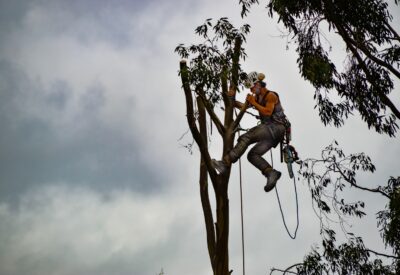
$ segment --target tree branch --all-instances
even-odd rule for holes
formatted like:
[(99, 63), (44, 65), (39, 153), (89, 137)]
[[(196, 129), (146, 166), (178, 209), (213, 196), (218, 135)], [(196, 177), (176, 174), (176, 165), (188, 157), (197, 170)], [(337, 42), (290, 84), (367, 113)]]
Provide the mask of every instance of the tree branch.
[(366, 249), (366, 251), (370, 252), (379, 256), (381, 256), (389, 258), (400, 259), (400, 257), (392, 255), (390, 255), (382, 253), (377, 252), (370, 249)]
[(222, 137), (225, 133), (225, 129), (223, 125), (216, 114), (215, 113), (210, 103), (205, 96), (204, 91), (203, 91), (199, 89), (197, 92), (197, 93), (205, 107), (213, 122), (215, 124), (218, 131), (221, 135)]
[(196, 124), (196, 120), (194, 114), (193, 101), (192, 92), (190, 88), (189, 82), (187, 65), (185, 60), (180, 61), (180, 70), (181, 80), (183, 85), (183, 89), (185, 94), (186, 103), (187, 111), (186, 109), (187, 115), (187, 119), (190, 130), (194, 139), (198, 145), (200, 152), (203, 157), (211, 178), (213, 182), (216, 182), (217, 175), (215, 171), (212, 166), (211, 158), (207, 149), (206, 142), (202, 138)]
[(295, 264), (294, 264), (290, 266), (284, 270), (273, 268), (271, 270), (270, 275), (274, 272), (277, 271), (282, 272), (284, 274), (289, 273), (293, 274), (297, 274), (296, 272), (288, 271), (294, 267), (303, 265), (303, 263), (297, 263)]
[(385, 22), (386, 27), (391, 31), (393, 35), (396, 40), (400, 41), (400, 36), (392, 26), (387, 22)]
[(360, 186), (355, 183), (355, 180), (352, 180), (346, 176), (342, 170), (340, 169), (339, 165), (335, 162), (334, 164), (337, 170), (341, 175), (350, 185), (354, 187), (362, 190), (371, 192), (375, 193), (379, 193), (388, 198), (389, 199), (391, 199), (391, 197), (387, 194), (378, 188), (374, 189), (372, 189)]
[(352, 52), (358, 61), (367, 77), (367, 78), (371, 85), (375, 87), (378, 91), (378, 95), (382, 101), (393, 113), (399, 120), (400, 118), (400, 112), (390, 99), (389, 99), (387, 95), (380, 91), (379, 87), (376, 87), (373, 80), (371, 80), (371, 76), (364, 62), (359, 54), (350, 41), (348, 41), (348, 36), (345, 31), (341, 26), (337, 25), (336, 26), (337, 30), (338, 29), (339, 33), (343, 38), (345, 42), (348, 47)]
[(379, 65), (386, 68), (394, 74), (398, 78), (400, 78), (400, 71), (396, 70), (394, 67), (378, 58), (371, 53), (362, 43), (359, 43), (352, 38), (346, 34), (346, 39), (348, 39), (350, 43), (351, 43), (356, 47), (360, 49), (366, 56)]
[(240, 37), (236, 37), (235, 40), (234, 50), (233, 54), (232, 63), (232, 71), (231, 87), (237, 88), (239, 80), (239, 70), (240, 66), (239, 65), (240, 53), (242, 42), (242, 41)]
[[(204, 160), (203, 156), (201, 156), (200, 161), (200, 176), (199, 180), (200, 190), (200, 194), (202, 206), (206, 229), (207, 243), (210, 260), (213, 270), (215, 270), (215, 264), (214, 257), (215, 259), (216, 242), (216, 238), (214, 226), (214, 222), (210, 203), (209, 199), (208, 186), (208, 174), (207, 167)], [(208, 150), (207, 140), (207, 136), (206, 115), (205, 108), (200, 97), (197, 97), (199, 114), (199, 122), (200, 134), (203, 140), (206, 145)]]
[(226, 66), (223, 66), (221, 73), (221, 81), (222, 97), (224, 101), (225, 106), (227, 106), (229, 103), (230, 98), (229, 98), (227, 94), (228, 94), (228, 89), (229, 91), (228, 84), (228, 80), (227, 78), (228, 74), (228, 70)]
[(242, 108), (241, 108), (239, 113), (234, 121), (231, 126), (231, 131), (234, 132), (234, 131), (238, 126), (240, 122), (243, 117), (244, 113), (245, 114), (249, 104), (247, 101), (243, 104)]
[[(240, 37), (236, 37), (233, 51), (232, 62), (231, 74), (230, 89), (232, 89), (236, 92), (238, 86), (239, 76), (239, 70), (240, 66), (239, 65), (240, 53), (242, 42), (241, 38)], [(226, 94), (224, 95), (227, 99), (225, 101), (225, 126), (228, 127), (230, 126), (233, 120), (233, 111), (235, 107), (235, 98), (228, 98)]]

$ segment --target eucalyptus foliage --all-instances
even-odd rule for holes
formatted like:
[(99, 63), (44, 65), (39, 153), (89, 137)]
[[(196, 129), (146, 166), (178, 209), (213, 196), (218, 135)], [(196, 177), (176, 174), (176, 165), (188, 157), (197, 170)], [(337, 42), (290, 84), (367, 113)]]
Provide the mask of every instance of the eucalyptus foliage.
[[(243, 41), (246, 41), (246, 36), (250, 30), (250, 25), (246, 24), (239, 28), (235, 28), (226, 17), (222, 17), (215, 24), (211, 18), (206, 20), (205, 23), (196, 28), (195, 33), (202, 38), (202, 43), (186, 46), (180, 43), (175, 50), (183, 59), (190, 59), (190, 64), (188, 74), (192, 90), (197, 91), (200, 89), (204, 91), (212, 103), (218, 103), (222, 99), (221, 88), (222, 83), (220, 79), (231, 79), (233, 67), (235, 40), (239, 38)], [(239, 84), (237, 88), (243, 85), (247, 75), (242, 70), (239, 63)], [(240, 47), (240, 59), (245, 61), (246, 55), (245, 48)]]
[[(296, 267), (296, 274), (400, 274), (400, 177), (391, 177), (386, 185), (373, 188), (368, 188), (358, 182), (357, 177), (359, 172), (372, 173), (376, 170), (370, 158), (364, 153), (346, 155), (336, 141), (321, 151), (321, 157), (317, 159), (307, 159), (300, 162), (299, 176), (303, 177), (308, 184), (315, 213), (320, 218), (320, 232), (322, 240), (322, 248), (314, 247), (310, 253), (305, 256), (303, 261), (291, 267)], [(348, 201), (343, 198), (350, 189), (357, 189), (361, 191), (371, 192), (383, 197), (388, 201), (385, 209), (377, 213), (377, 224), (383, 242), (392, 254), (385, 254), (377, 252), (365, 246), (363, 239), (348, 230), (348, 218), (362, 218), (366, 215), (364, 211), (365, 203), (362, 199), (362, 193), (358, 201)], [(337, 233), (334, 229), (338, 223), (348, 241), (338, 245), (336, 238)]]
[[(400, 117), (400, 110), (392, 101), (389, 96), (394, 88), (394, 79), (400, 79), (400, 37), (391, 23), (392, 17), (388, 10), (388, 2), (379, 0), (269, 0), (267, 6), (270, 16), (276, 15), (286, 28), (290, 37), (295, 40), (298, 57), (297, 61), (301, 75), (315, 87), (316, 106), (319, 110), (320, 118), (324, 124), (332, 124), (338, 127), (342, 125), (347, 117), (357, 111), (370, 128), (393, 137), (398, 129), (397, 121)], [(341, 37), (346, 46), (344, 70), (338, 71), (332, 56), (332, 45), (323, 31), (331, 32)], [(240, 0), (242, 7), (242, 16), (246, 16), (251, 6), (259, 0)], [(330, 92), (335, 91), (341, 100), (334, 100)]]

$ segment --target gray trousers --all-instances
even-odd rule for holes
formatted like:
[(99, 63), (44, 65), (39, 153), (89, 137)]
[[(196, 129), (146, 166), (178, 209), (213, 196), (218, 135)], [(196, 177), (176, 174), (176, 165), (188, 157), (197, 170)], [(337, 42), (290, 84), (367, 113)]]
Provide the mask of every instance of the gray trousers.
[(236, 145), (228, 154), (231, 161), (236, 162), (245, 152), (249, 145), (256, 143), (254, 147), (249, 151), (247, 157), (249, 161), (263, 173), (266, 169), (272, 167), (262, 156), (269, 150), (273, 147), (276, 147), (283, 138), (285, 131), (285, 127), (281, 124), (273, 122), (269, 123), (262, 123), (252, 128), (246, 133), (240, 136)]

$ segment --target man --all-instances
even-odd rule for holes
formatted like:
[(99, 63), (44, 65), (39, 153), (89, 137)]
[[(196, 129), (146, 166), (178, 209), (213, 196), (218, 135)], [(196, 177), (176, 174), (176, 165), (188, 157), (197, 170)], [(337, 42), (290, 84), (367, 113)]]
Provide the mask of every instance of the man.
[[(266, 88), (266, 84), (264, 81), (265, 75), (261, 73), (258, 74), (254, 72), (249, 75), (248, 87), (249, 85), (251, 93), (247, 95), (246, 99), (252, 106), (258, 110), (260, 119), (260, 123), (256, 126), (252, 128), (245, 134), (240, 136), (236, 145), (228, 154), (223, 157), (223, 160), (219, 161), (213, 160), (213, 164), (218, 173), (222, 174), (226, 172), (228, 166), (232, 163), (236, 162), (246, 150), (249, 145), (256, 143), (254, 147), (249, 152), (247, 156), (249, 161), (260, 170), (263, 175), (268, 179), (264, 189), (267, 193), (272, 190), (281, 176), (281, 172), (274, 169), (262, 156), (273, 147), (275, 147), (283, 140), (285, 133), (285, 124), (287, 120), (282, 108), (279, 97), (276, 92), (271, 91)], [(241, 107), (243, 103), (237, 102), (237, 107)]]

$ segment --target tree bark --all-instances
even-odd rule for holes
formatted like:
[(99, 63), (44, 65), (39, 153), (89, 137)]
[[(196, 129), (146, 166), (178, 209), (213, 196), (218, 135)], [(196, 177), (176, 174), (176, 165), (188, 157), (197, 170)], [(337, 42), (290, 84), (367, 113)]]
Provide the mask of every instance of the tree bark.
[[(208, 175), (207, 168), (205, 164), (203, 156), (201, 156), (200, 161), (200, 176), (199, 180), (200, 190), (200, 194), (204, 217), (205, 221), (207, 241), (207, 245), (211, 264), (213, 270), (215, 270), (215, 250), (216, 242), (215, 237), (214, 222), (210, 203), (209, 199), (208, 186)], [(201, 98), (197, 96), (197, 100), (199, 115), (199, 122), (200, 134), (207, 148), (207, 137), (206, 116), (205, 107)]]
[(216, 264), (216, 268), (214, 272), (215, 275), (229, 275), (229, 255), (228, 250), (229, 228), (229, 201), (227, 196), (227, 192), (217, 192), (220, 193), (216, 195), (217, 211), (217, 225), (216, 223), (217, 238), (216, 255), (215, 260)]

